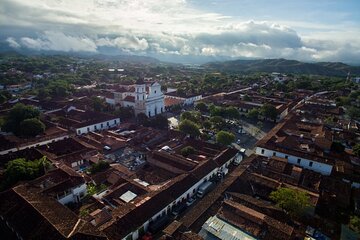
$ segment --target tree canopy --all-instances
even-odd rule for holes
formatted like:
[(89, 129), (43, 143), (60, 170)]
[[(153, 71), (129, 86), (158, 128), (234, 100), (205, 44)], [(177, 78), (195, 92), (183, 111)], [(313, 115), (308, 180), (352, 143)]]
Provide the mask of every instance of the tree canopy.
[(247, 111), (246, 117), (254, 119), (257, 119), (259, 115), (259, 110), (256, 108), (251, 109), (248, 113)]
[(350, 228), (354, 230), (355, 232), (360, 233), (360, 217), (354, 215), (350, 217), (350, 223), (349, 221)]
[(196, 109), (202, 112), (206, 112), (208, 111), (208, 107), (204, 102), (200, 102), (196, 104), (195, 109)]
[(235, 141), (235, 135), (229, 132), (225, 131), (219, 131), (216, 135), (216, 142), (220, 144), (225, 146), (229, 145)]
[(353, 147), (353, 151), (356, 156), (360, 157), (360, 143), (358, 143)]
[(187, 146), (182, 149), (181, 150), (181, 154), (186, 157), (190, 155), (195, 153), (197, 151), (191, 146)]
[(40, 111), (31, 106), (27, 106), (23, 104), (16, 104), (10, 111), (8, 115), (6, 116), (3, 128), (5, 131), (12, 132), (18, 136), (23, 135), (28, 137), (32, 136), (36, 136), (37, 134), (42, 133), (45, 129), (44, 124), (40, 122), (39, 117)]
[(35, 118), (29, 118), (31, 119), (26, 119), (21, 122), (19, 128), (20, 135), (27, 137), (33, 137), (44, 132), (45, 130), (45, 126), (39, 119)]
[(180, 119), (182, 121), (186, 119), (191, 121), (195, 123), (199, 123), (201, 120), (201, 116), (200, 112), (196, 111), (186, 111), (181, 114)]
[(198, 125), (191, 121), (187, 119), (181, 121), (179, 125), (179, 129), (180, 131), (193, 137), (196, 137), (200, 135), (200, 133)]
[(278, 206), (286, 211), (292, 216), (301, 216), (304, 212), (307, 207), (311, 206), (310, 202), (310, 198), (305, 192), (299, 191), (284, 187), (282, 187), (274, 191), (270, 194), (270, 199), (276, 202), (277, 206)]
[(219, 116), (214, 116), (210, 118), (210, 122), (211, 122), (214, 128), (219, 129), (223, 128), (225, 124), (225, 122), (223, 118)]
[(267, 118), (274, 120), (276, 120), (277, 114), (276, 108), (272, 105), (268, 104), (264, 104), (261, 108), (260, 111), (261, 115), (262, 115)]
[(0, 189), (3, 190), (15, 184), (19, 181), (27, 180), (31, 180), (36, 178), (44, 174), (46, 169), (49, 165), (50, 164), (45, 157), (42, 158), (37, 160), (31, 161), (27, 161), (23, 158), (19, 158), (11, 161), (6, 164), (6, 168), (4, 174), (4, 179), (1, 184)]
[(100, 160), (102, 161), (98, 161), (100, 162), (94, 164), (90, 167), (89, 172), (92, 174), (102, 171), (108, 168), (109, 168), (110, 164), (108, 162), (104, 161)]
[(117, 116), (119, 116), (122, 121), (128, 119), (133, 118), (135, 116), (134, 111), (135, 110), (131, 107), (118, 107), (120, 108), (116, 110), (114, 114)]

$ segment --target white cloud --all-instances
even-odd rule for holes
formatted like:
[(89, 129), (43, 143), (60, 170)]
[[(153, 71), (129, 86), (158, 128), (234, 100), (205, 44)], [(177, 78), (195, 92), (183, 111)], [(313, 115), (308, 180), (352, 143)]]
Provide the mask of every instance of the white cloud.
[(96, 40), (97, 47), (98, 46), (109, 46), (116, 47), (122, 49), (127, 49), (137, 51), (141, 51), (146, 50), (149, 46), (148, 41), (144, 38), (139, 38), (136, 36), (124, 36), (120, 37), (117, 37), (113, 39), (105, 38), (100, 38)]
[[(286, 22), (277, 23), (260, 21), (237, 21), (230, 17), (193, 8), (186, 0), (98, 0), (34, 0), (30, 1), (20, 0), (3, 0), (0, 9), (0, 27), (9, 27), (14, 29), (25, 26), (37, 34), (30, 36), (19, 32), (17, 37), (8, 35), (6, 41), (13, 48), (24, 47), (39, 50), (50, 50), (70, 52), (80, 51), (93, 52), (100, 51), (101, 47), (112, 47), (125, 52), (164, 55), (205, 56), (249, 57), (258, 58), (276, 58), (280, 57), (310, 61), (316, 60), (347, 61), (360, 61), (360, 41), (353, 32), (341, 30), (335, 31), (329, 26), (314, 26), (318, 33), (307, 34), (306, 36), (301, 35), (291, 27), (285, 26)], [(298, 25), (306, 25), (305, 21)], [(288, 22), (292, 26), (297, 24)]]
[(6, 40), (6, 41), (9, 45), (10, 47), (15, 48), (19, 48), (21, 47), (19, 43), (17, 43), (17, 41), (12, 37), (8, 37)]
[(31, 49), (40, 50), (51, 50), (58, 51), (73, 52), (77, 51), (92, 52), (97, 52), (97, 47), (92, 39), (85, 37), (76, 36), (76, 37), (63, 34), (65, 33), (57, 32), (47, 31), (39, 38), (33, 38), (25, 37), (21, 38), (21, 44), (26, 47)]

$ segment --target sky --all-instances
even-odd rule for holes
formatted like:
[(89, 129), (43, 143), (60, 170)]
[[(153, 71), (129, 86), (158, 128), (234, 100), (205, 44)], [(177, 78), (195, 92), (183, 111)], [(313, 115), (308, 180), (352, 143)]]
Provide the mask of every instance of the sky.
[(141, 0), (1, 0), (0, 9), (0, 48), (5, 49), (40, 51), (57, 51), (75, 53), (128, 54), (150, 56), (169, 61), (186, 62), (233, 59), (284, 58), (310, 62), (317, 61), (327, 61), (360, 64), (360, 0), (289, 0), (285, 1), (275, 0)]

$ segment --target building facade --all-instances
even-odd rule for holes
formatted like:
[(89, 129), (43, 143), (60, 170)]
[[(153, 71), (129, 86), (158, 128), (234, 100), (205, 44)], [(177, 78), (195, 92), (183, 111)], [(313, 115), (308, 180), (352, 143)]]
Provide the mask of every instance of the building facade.
[(139, 113), (143, 113), (149, 117), (152, 117), (165, 111), (164, 100), (164, 95), (161, 90), (161, 86), (159, 83), (155, 82), (151, 84), (148, 88), (148, 91), (146, 91), (146, 84), (142, 82), (138, 82), (135, 86), (135, 108), (134, 106), (135, 114), (138, 115)]

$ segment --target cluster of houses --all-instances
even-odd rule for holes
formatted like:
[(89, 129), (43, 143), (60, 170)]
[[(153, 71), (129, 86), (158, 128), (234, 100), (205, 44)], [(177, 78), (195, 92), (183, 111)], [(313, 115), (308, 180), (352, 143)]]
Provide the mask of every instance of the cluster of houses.
[[(236, 149), (223, 147), (198, 140), (188, 138), (177, 132), (156, 130), (151, 128), (139, 127), (132, 124), (121, 125), (97, 132), (93, 131), (36, 147), (14, 152), (11, 156), (7, 154), (1, 156), (3, 162), (18, 155), (26, 156), (30, 160), (44, 154), (52, 163), (53, 168), (49, 170), (41, 177), (16, 186), (0, 194), (3, 201), (0, 210), (1, 218), (16, 236), (25, 239), (37, 237), (35, 234), (51, 236), (57, 239), (81, 239), (137, 239), (169, 218), (174, 209), (194, 197), (202, 184), (224, 177), (228, 173), (228, 169), (234, 161), (239, 161), (245, 156)], [(106, 170), (91, 174), (85, 171), (88, 167), (101, 161), (105, 161), (111, 164)], [(87, 190), (89, 185), (100, 186), (105, 186), (103, 190), (89, 196)], [(185, 157), (181, 150), (190, 146), (194, 147), (197, 151)], [(73, 211), (67, 207), (76, 206)], [(79, 211), (85, 215), (73, 213)], [(34, 228), (39, 231), (28, 231)], [(35, 227), (41, 224), (41, 228)], [(22, 213), (23, 217), (19, 218)]]
[[(122, 121), (112, 115), (91, 110), (89, 98), (85, 96), (76, 96), (63, 102), (45, 103), (33, 98), (24, 98), (17, 101), (36, 107), (42, 111), (42, 120), (46, 125), (45, 133), (32, 139), (24, 141), (11, 135), (0, 135), (0, 166), (4, 167), (7, 162), (22, 157), (30, 161), (45, 156), (52, 163), (43, 176), (30, 181), (22, 182), (0, 194), (0, 230), (4, 229), (4, 238), (34, 239), (46, 236), (50, 239), (203, 239), (330, 239), (344, 234), (332, 219), (342, 212), (360, 213), (360, 159), (352, 151), (353, 146), (359, 142), (360, 134), (357, 121), (343, 119), (343, 109), (335, 104), (335, 92), (316, 94), (310, 91), (298, 90), (289, 98), (282, 93), (272, 93), (265, 96), (252, 87), (204, 98), (200, 95), (192, 96), (180, 96), (174, 91), (163, 92), (159, 83), (140, 79), (134, 85), (110, 85), (100, 94), (110, 106), (132, 107), (136, 114), (142, 113), (149, 117), (164, 113), (173, 105), (191, 105), (200, 100), (222, 106), (235, 106), (242, 115), (268, 104), (275, 107), (277, 115), (273, 120), (276, 124), (255, 146), (255, 153), (246, 158), (244, 150), (229, 146), (222, 146), (202, 140), (190, 138), (178, 131), (156, 129)], [(294, 219), (271, 200), (270, 194), (282, 187), (305, 193), (309, 197), (310, 205), (306, 210), (306, 223)], [(273, 73), (275, 81), (286, 81), (286, 76)], [(93, 167), (105, 164), (105, 168), (98, 170)], [(11, 107), (11, 103), (6, 103), (3, 107)], [(187, 211), (195, 201), (195, 207)]]

